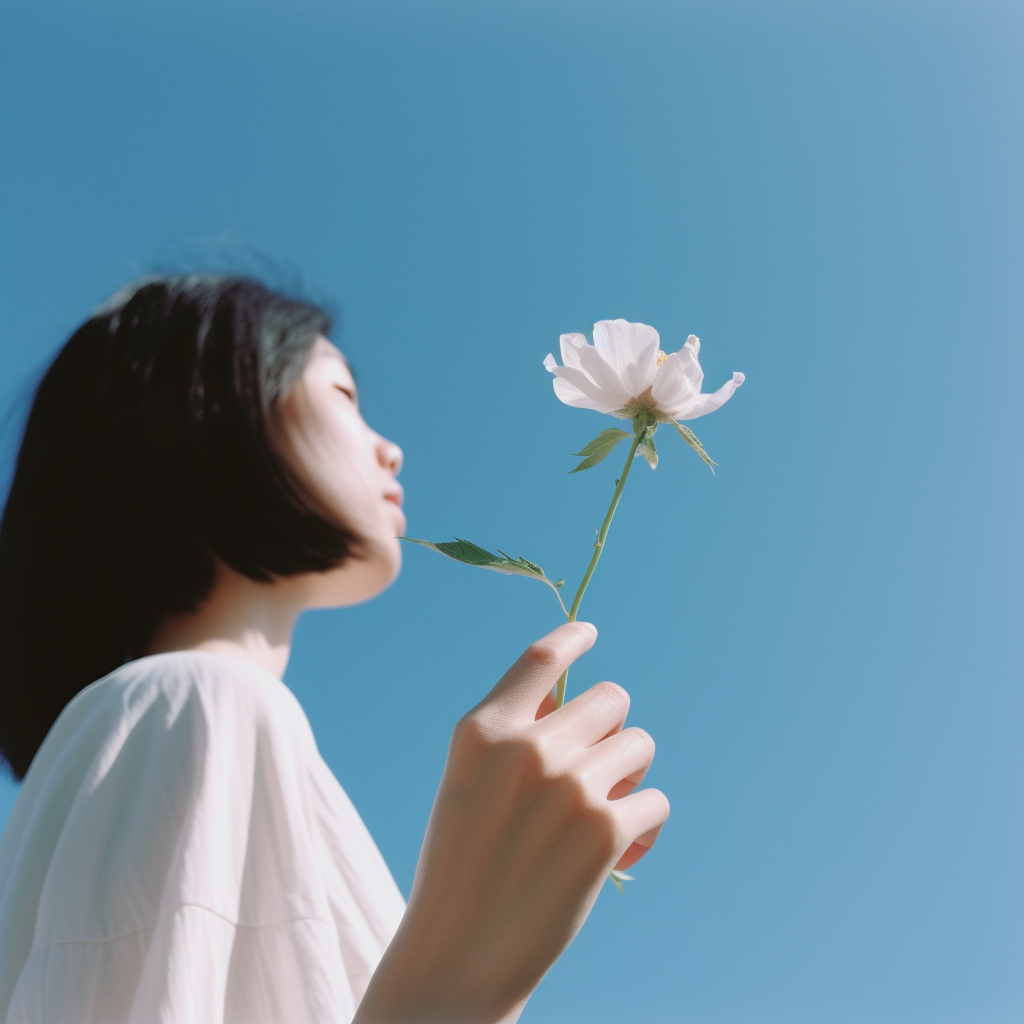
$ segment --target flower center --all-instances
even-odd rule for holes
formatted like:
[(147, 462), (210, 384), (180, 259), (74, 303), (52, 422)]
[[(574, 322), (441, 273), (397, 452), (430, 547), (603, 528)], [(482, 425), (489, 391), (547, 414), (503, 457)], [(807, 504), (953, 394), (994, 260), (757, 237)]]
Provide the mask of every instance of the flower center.
[(651, 414), (657, 419), (658, 411), (656, 403), (652, 396), (652, 389), (649, 385), (642, 393), (631, 399), (617, 415), (623, 418), (634, 419), (645, 412)]
[(660, 349), (657, 353), (657, 366), (660, 367), (670, 357), (667, 353)]

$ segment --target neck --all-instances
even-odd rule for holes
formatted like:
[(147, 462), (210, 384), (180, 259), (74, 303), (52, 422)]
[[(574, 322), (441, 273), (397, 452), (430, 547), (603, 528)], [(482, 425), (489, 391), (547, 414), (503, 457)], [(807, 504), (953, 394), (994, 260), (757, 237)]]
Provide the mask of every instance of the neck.
[(180, 650), (201, 650), (227, 654), (246, 660), (281, 678), (288, 663), (292, 636), (298, 616), (307, 605), (309, 583), (301, 577), (262, 583), (251, 580), (220, 563), (217, 568), (214, 587), (194, 612), (172, 613), (159, 625), (146, 653), (154, 654)]

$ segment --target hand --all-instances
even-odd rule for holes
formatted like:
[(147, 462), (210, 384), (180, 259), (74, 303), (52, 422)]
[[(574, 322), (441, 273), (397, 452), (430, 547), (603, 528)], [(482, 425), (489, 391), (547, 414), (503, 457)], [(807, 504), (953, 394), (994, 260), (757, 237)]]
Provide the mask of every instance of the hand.
[(406, 915), (374, 976), (355, 1019), (358, 1024), (396, 1024), (432, 1022), (485, 1024), (516, 1020), (532, 990), (582, 926), (611, 868), (633, 865), (652, 846), (670, 810), (664, 794), (652, 789), (633, 793), (652, 761), (655, 744), (643, 729), (623, 727), (630, 701), (624, 689), (611, 683), (600, 683), (555, 711), (550, 690), (563, 670), (595, 643), (596, 630), (588, 623), (567, 623), (530, 646), (484, 700), (457, 724), (426, 834)]

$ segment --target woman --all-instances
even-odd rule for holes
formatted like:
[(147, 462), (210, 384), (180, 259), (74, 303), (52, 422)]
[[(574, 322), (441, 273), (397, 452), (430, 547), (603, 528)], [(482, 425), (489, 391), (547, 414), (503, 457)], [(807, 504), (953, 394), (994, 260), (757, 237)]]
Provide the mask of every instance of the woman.
[(633, 791), (650, 765), (654, 746), (644, 731), (623, 728), (629, 698), (617, 685), (601, 683), (555, 712), (550, 692), (561, 671), (595, 642), (593, 626), (567, 623), (534, 644), (455, 728), (407, 909), (367, 831), (316, 750), (307, 720), (281, 681), (297, 616), (307, 608), (350, 605), (380, 593), (400, 571), (401, 451), (362, 421), (353, 379), (322, 312), (242, 277), (191, 276), (140, 281), (109, 299), (68, 341), (38, 387), (0, 531), (0, 751), (24, 785), (0, 846), (0, 1022), (38, 1022), (511, 1021), (584, 920), (610, 868), (630, 866), (652, 845), (669, 809), (657, 790)]

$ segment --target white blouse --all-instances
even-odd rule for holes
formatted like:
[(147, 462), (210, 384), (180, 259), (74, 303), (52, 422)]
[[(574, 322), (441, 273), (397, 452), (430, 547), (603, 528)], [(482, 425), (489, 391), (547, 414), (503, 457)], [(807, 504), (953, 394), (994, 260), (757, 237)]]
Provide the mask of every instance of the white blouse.
[(277, 678), (238, 658), (203, 652), (174, 652), (133, 661), (86, 688), (64, 710), (33, 762), (0, 844), (0, 1020), (9, 1024), (168, 1024), (349, 1022), (404, 912), (404, 902), (372, 838), (318, 751), (307, 719), (292, 693)]

